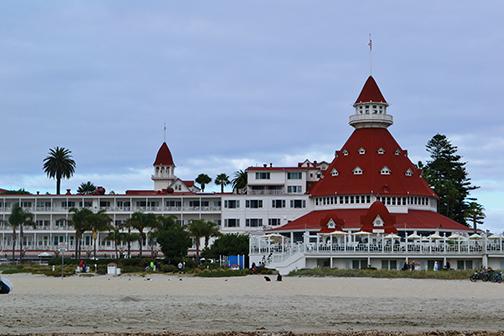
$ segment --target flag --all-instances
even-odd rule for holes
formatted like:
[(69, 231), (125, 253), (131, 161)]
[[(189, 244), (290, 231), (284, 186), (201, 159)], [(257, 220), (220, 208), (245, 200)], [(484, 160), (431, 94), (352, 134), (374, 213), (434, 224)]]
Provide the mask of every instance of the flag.
[(372, 43), (371, 34), (369, 34), (369, 40), (368, 45), (371, 52), (372, 50)]

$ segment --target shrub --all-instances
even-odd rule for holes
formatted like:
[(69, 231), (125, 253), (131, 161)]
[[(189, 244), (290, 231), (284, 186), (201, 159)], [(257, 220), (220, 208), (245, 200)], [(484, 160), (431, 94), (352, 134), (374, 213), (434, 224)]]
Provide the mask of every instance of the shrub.
[(160, 271), (166, 273), (174, 273), (178, 272), (178, 267), (170, 264), (161, 264), (160, 267)]
[(290, 272), (288, 276), (300, 276), (323, 277), (329, 276), (332, 277), (359, 277), (382, 278), (403, 278), (426, 279), (459, 279), (457, 280), (468, 279), (473, 272), (472, 270), (463, 270), (441, 271), (437, 272), (431, 271), (410, 271), (388, 270), (364, 269), (342, 269), (320, 268), (316, 268), (314, 269), (302, 269)]
[(199, 272), (195, 273), (195, 276), (204, 277), (230, 277), (241, 276), (245, 276), (249, 274), (249, 272), (247, 269), (243, 270), (220, 269), (208, 270), (210, 269), (206, 269)]

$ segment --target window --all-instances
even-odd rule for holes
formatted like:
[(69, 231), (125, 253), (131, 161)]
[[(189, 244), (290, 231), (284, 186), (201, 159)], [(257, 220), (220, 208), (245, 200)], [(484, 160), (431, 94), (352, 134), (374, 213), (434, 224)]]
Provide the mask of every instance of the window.
[(345, 150), (347, 149), (343, 150), (343, 154), (344, 156), (348, 156), (348, 154), (349, 154), (347, 150)]
[(306, 201), (304, 200), (291, 200), (290, 203), (290, 207), (293, 208), (305, 208), (306, 206)]
[(409, 167), (405, 173), (406, 176), (412, 176), (413, 174), (412, 170), (411, 170)]
[(384, 223), (383, 222), (383, 221), (379, 215), (374, 219), (373, 224), (373, 226), (378, 227), (382, 227)]
[(381, 146), (377, 151), (377, 152), (379, 155), (383, 155), (385, 152), (385, 151)]
[(240, 225), (240, 220), (237, 218), (226, 218), (224, 221), (224, 227), (239, 227)]
[(269, 181), (270, 177), (270, 173), (268, 172), (256, 172), (256, 179), (259, 180), (263, 180), (268, 179)]
[[(173, 200), (167, 200), (166, 202), (166, 206), (169, 207), (181, 207), (181, 201)], [(128, 203), (127, 201), (128, 205), (124, 205), (126, 206), (129, 206), (129, 201)]]
[(263, 225), (262, 220), (262, 218), (247, 218), (246, 221), (246, 226), (249, 227), (259, 227)]
[(285, 208), (286, 204), (286, 201), (284, 200), (272, 200), (272, 207), (275, 208)]
[(235, 209), (240, 207), (240, 204), (239, 200), (225, 200), (224, 203), (224, 207), (227, 208), (231, 209)]
[(397, 156), (399, 156), (401, 153), (400, 149), (396, 149), (395, 154)]
[(268, 224), (271, 226), (279, 226), (281, 223), (281, 219), (279, 218), (269, 218), (268, 220)]
[(362, 147), (358, 149), (358, 153), (361, 155), (364, 155), (366, 151), (364, 151), (366, 150)]
[(331, 176), (337, 176), (340, 174), (338, 172), (334, 167), (331, 172)]
[(302, 172), (288, 172), (287, 175), (287, 179), (292, 180), (298, 180), (302, 179)]
[(353, 169), (353, 174), (356, 175), (361, 175), (363, 174), (363, 170), (359, 167), (357, 167)]
[(263, 207), (263, 203), (262, 200), (246, 200), (246, 208), (261, 208)]
[(300, 186), (287, 186), (287, 192), (290, 193), (301, 193), (302, 191), (302, 187)]
[(100, 201), (100, 208), (103, 208), (110, 207), (110, 201)]
[(390, 169), (386, 166), (382, 168), (380, 172), (382, 176), (383, 175), (390, 175), (391, 173)]

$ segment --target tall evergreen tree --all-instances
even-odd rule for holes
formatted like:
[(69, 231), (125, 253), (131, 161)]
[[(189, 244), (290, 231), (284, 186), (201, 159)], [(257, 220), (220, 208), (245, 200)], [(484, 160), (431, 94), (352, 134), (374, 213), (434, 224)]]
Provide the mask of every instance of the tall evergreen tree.
[(461, 161), (461, 156), (457, 154), (458, 149), (449, 140), (445, 135), (437, 134), (427, 143), (426, 148), (431, 158), (425, 165), (419, 163), (419, 167), (423, 168), (423, 176), (434, 190), (440, 198), (438, 202), (438, 211), (442, 214), (460, 223), (466, 224), (466, 211), (468, 207), (467, 199), (470, 191), (479, 188), (472, 185), (471, 180), (466, 169), (466, 162)]
[(478, 231), (477, 230), (477, 226), (483, 224), (484, 220), (486, 216), (484, 212), (485, 208), (474, 200), (469, 203), (465, 213), (466, 217), (466, 220), (472, 223), (474, 232)]

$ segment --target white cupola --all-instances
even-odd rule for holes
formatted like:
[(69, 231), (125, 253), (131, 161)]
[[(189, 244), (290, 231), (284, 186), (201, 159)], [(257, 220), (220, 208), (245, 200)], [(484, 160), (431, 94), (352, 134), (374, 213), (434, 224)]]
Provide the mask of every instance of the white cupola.
[(354, 104), (355, 111), (354, 114), (350, 116), (349, 124), (357, 129), (360, 128), (386, 128), (393, 124), (393, 117), (387, 113), (388, 104), (382, 94), (376, 82), (372, 76), (369, 76), (363, 87), (359, 96)]

